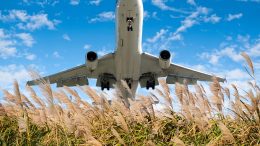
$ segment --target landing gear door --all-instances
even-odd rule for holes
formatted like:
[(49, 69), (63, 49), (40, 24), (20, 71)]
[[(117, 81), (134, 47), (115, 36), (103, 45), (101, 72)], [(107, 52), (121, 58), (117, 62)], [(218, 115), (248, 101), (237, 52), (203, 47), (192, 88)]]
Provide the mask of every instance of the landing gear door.
[(158, 85), (159, 85), (158, 78), (155, 74), (149, 73), (145, 73), (147, 74), (143, 74), (140, 78), (139, 81), (141, 88), (147, 88), (149, 89), (150, 87), (153, 88)]
[(113, 75), (109, 74), (104, 74), (100, 75), (97, 79), (96, 85), (97, 87), (101, 87), (102, 90), (106, 89), (105, 88), (109, 90), (110, 88), (114, 88), (114, 86), (116, 83), (116, 79)]

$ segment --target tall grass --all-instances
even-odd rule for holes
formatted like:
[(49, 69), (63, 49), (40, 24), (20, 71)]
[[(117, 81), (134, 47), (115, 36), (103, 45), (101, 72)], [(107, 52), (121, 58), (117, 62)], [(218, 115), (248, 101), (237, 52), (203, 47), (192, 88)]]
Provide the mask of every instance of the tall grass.
[[(205, 145), (209, 146), (220, 145), (260, 145), (260, 89), (255, 80), (253, 64), (249, 57), (244, 53), (241, 55), (245, 58), (249, 68), (247, 71), (253, 80), (248, 83), (249, 91), (239, 91), (237, 85), (232, 85), (233, 90), (222, 86), (214, 77), (210, 87), (210, 93), (206, 92), (202, 85), (195, 85), (193, 93), (187, 85), (176, 84), (175, 89), (171, 89), (164, 80), (160, 80), (161, 87), (146, 96), (138, 96), (138, 100), (130, 100), (130, 108), (126, 107), (118, 89), (110, 102), (108, 96), (102, 92), (98, 92), (88, 86), (78, 87), (80, 91), (86, 94), (94, 104), (87, 102), (81, 98), (77, 91), (67, 87), (54, 91), (51, 89), (50, 85), (45, 82), (39, 85), (42, 97), (31, 88), (28, 85), (27, 90), (30, 96), (25, 96), (20, 90), (17, 82), (14, 82), (14, 93), (4, 90), (3, 91), (5, 102), (0, 105), (0, 145), (90, 145), (147, 145), (151, 146), (156, 145)], [(164, 102), (164, 109), (155, 107), (159, 100)], [(178, 99), (179, 105), (173, 104)]]

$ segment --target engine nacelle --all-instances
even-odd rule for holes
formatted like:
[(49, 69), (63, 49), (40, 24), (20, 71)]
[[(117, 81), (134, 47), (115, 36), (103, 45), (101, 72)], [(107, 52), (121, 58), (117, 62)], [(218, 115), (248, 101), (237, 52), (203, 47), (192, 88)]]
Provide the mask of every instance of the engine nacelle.
[(171, 54), (168, 50), (164, 50), (160, 52), (159, 60), (159, 64), (162, 69), (166, 69), (170, 67), (171, 61)]
[(97, 68), (98, 62), (98, 57), (97, 53), (96, 53), (92, 51), (91, 51), (87, 53), (86, 56), (86, 66), (91, 70), (95, 70)]

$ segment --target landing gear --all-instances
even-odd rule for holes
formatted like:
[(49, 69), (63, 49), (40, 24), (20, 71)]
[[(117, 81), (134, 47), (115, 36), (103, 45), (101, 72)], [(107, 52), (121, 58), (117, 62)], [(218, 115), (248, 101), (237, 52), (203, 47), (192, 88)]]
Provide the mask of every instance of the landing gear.
[(133, 27), (131, 25), (127, 27), (128, 32), (129, 31), (133, 31)]
[(105, 74), (99, 75), (99, 77), (97, 79), (97, 86), (101, 87), (101, 89), (102, 91), (106, 89), (109, 90), (112, 88), (113, 88), (113, 86), (116, 82), (116, 78), (111, 74), (103, 73)]
[(152, 88), (154, 91), (155, 87), (155, 80), (148, 80), (146, 83), (146, 89), (149, 90), (149, 88)]
[(127, 17), (126, 21), (129, 22), (133, 22), (134, 18), (132, 17)]
[(133, 28), (132, 23), (134, 22), (134, 18), (132, 17), (127, 17), (126, 22), (127, 20), (128, 26), (127, 27), (127, 31), (133, 31)]
[(133, 26), (128, 26), (127, 29), (127, 31), (133, 31)]
[(105, 89), (110, 90), (110, 87), (109, 82), (102, 82), (101, 85), (101, 90), (103, 91)]
[(139, 81), (141, 88), (146, 88), (148, 91), (151, 87), (154, 91), (155, 87), (155, 86), (159, 85), (158, 82), (158, 78), (156, 74), (152, 73), (145, 73), (140, 77)]

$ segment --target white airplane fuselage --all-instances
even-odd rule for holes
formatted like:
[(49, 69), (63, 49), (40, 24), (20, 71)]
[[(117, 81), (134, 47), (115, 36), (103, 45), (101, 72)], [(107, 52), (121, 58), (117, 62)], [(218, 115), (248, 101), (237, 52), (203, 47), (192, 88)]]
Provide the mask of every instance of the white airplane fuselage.
[(116, 8), (116, 49), (115, 53), (116, 71), (116, 77), (117, 81), (125, 80), (131, 84), (131, 88), (133, 93), (135, 93), (137, 88), (140, 75), (141, 58), (142, 48), (142, 39), (143, 17), (143, 5), (142, 0), (118, 0)]

